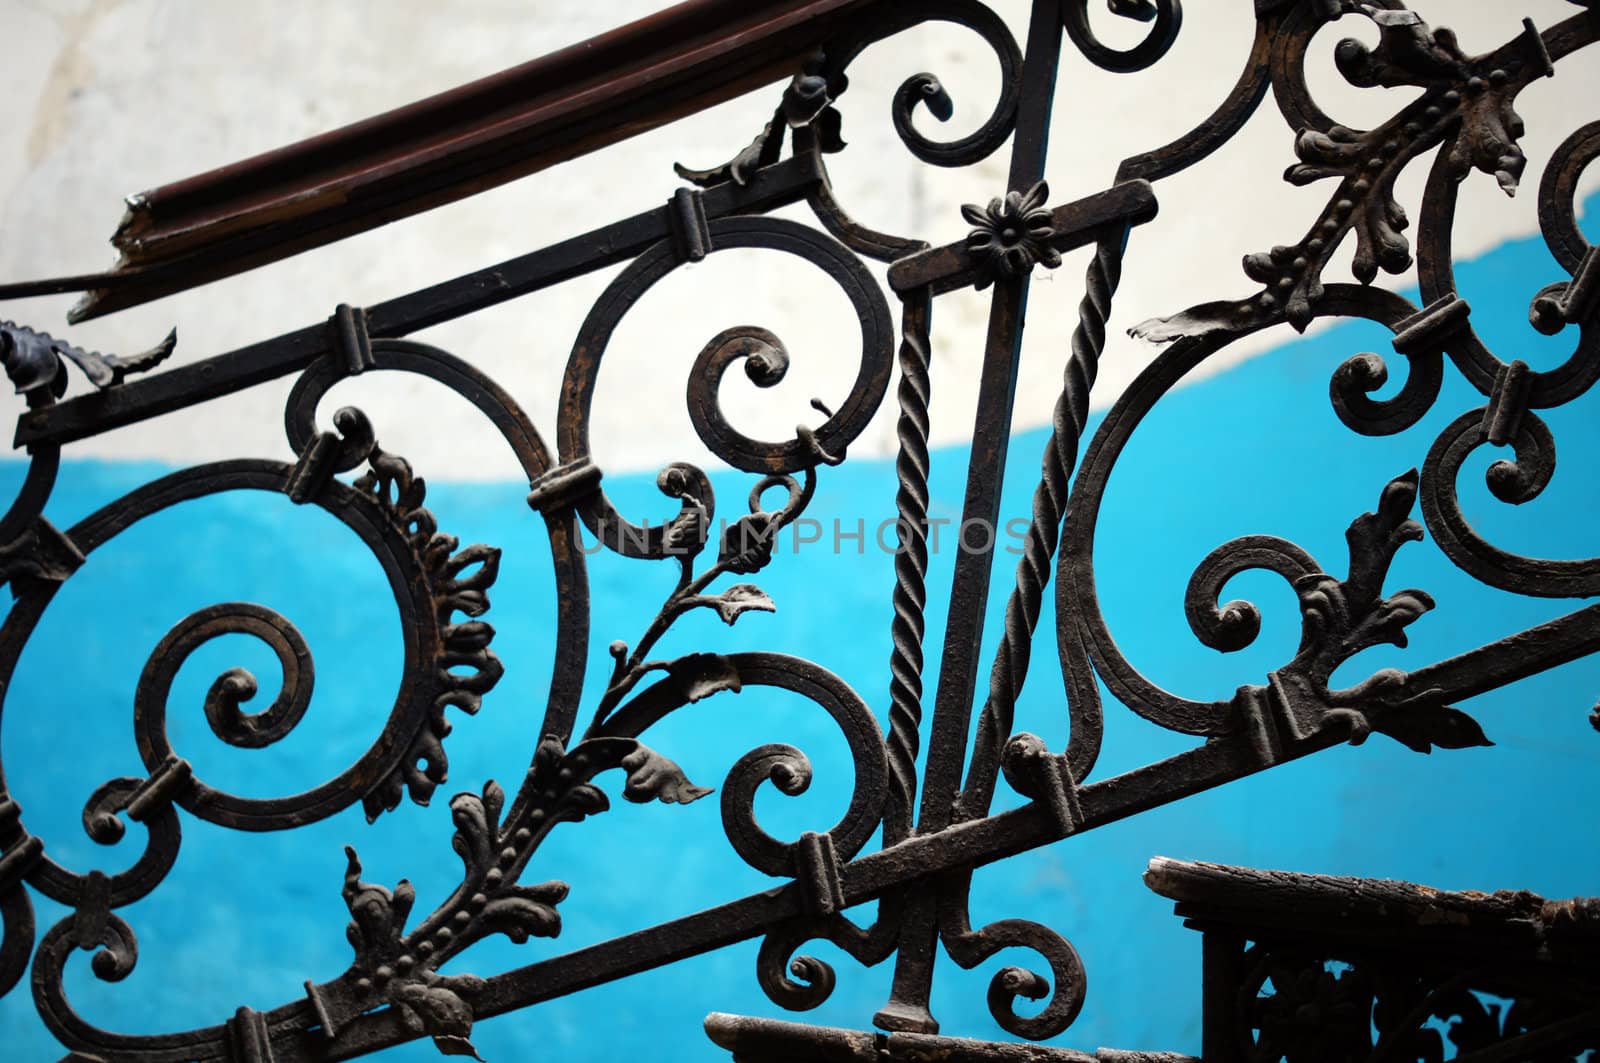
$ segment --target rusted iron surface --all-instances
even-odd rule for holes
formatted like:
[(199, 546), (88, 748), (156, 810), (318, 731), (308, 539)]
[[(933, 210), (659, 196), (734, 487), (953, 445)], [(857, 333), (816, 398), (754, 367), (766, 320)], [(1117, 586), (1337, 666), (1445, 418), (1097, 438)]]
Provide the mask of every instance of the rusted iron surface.
[(1253, 869), (1155, 858), (1144, 877), (1153, 890), (1177, 901), (1176, 912), (1205, 934), (1206, 1063), (1288, 1059), (1373, 1060), (1572, 1060), (1600, 1047), (1600, 897), (1551, 901), (1525, 890), (1441, 891), (1412, 883)]
[[(144, 774), (105, 781), (81, 819), (101, 843), (143, 823), (149, 840), (132, 869), (114, 874), (61, 866), (0, 781), (0, 993), (30, 976), (38, 1013), (75, 1058), (158, 1062), (344, 1060), (425, 1036), (447, 1053), (470, 1052), (473, 1022), (743, 941), (760, 940), (755, 978), (776, 1006), (803, 1012), (830, 996), (836, 974), (804, 947), (825, 939), (859, 964), (895, 964), (874, 1034), (714, 1015), (708, 1030), (744, 1059), (1174, 1060), (1163, 1053), (1060, 1050), (940, 1037), (929, 999), (939, 953), (968, 969), (1020, 948), (1038, 959), (994, 971), (985, 999), (998, 1027), (1030, 1043), (1067, 1031), (1086, 996), (1089, 972), (1061, 928), (1013, 918), (973, 927), (968, 902), (973, 870), (1377, 732), (1422, 753), (1489, 744), (1482, 727), (1455, 703), (1600, 650), (1600, 559), (1527, 558), (1492, 543), (1460, 507), (1457, 479), (1481, 447), (1509, 446), (1515, 458), (1488, 467), (1489, 490), (1509, 505), (1537, 497), (1555, 470), (1554, 434), (1540, 412), (1583, 401), (1600, 374), (1600, 257), (1574, 219), (1577, 177), (1600, 153), (1600, 121), (1581, 126), (1555, 149), (1536, 195), (1553, 275), (1528, 279), (1531, 327), (1576, 340), (1569, 362), (1543, 373), (1489, 351), (1456, 288), (1450, 244), (1459, 185), (1471, 179), (1514, 190), (1523, 167), (1516, 94), (1600, 38), (1594, 5), (1474, 57), (1397, 0), (1256, 0), (1257, 35), (1243, 73), (1207, 120), (1179, 140), (1123, 161), (1109, 190), (1057, 205), (1042, 180), (1057, 64), (1067, 43), (1105, 70), (1134, 73), (1162, 59), (1181, 27), (1178, 0), (1110, 0), (1113, 13), (1150, 22), (1142, 43), (1119, 52), (1095, 36), (1084, 0), (1036, 0), (1023, 46), (979, 0), (741, 4), (704, 0), (606, 38), (603, 85), (563, 80), (578, 58), (566, 53), (421, 107), (149, 197), (142, 239), (187, 282), (288, 250), (605, 141), (597, 123), (660, 120), (783, 69), (794, 72), (766, 127), (724, 165), (663, 178), (657, 206), (550, 247), (367, 308), (336, 303), (327, 320), (179, 368), (161, 369), (172, 339), (139, 356), (98, 355), (23, 325), (0, 324), (0, 359), (24, 400), (15, 438), (31, 459), (26, 481), (0, 522), (0, 574), (17, 598), (0, 634), (0, 691), (53, 597), (94, 552), (151, 514), (223, 491), (270, 491), (343, 521), (384, 566), (406, 636), (406, 678), (380, 733), (344, 772), (292, 798), (247, 799), (198, 774), (165, 727), (173, 674), (198, 647), (240, 633), (273, 650), (285, 680), (266, 711), (242, 712), (256, 680), (235, 668), (216, 678), (203, 709), (214, 735), (244, 750), (272, 745), (302, 724), (315, 668), (294, 622), (255, 603), (219, 602), (182, 619), (158, 644), (134, 692), (134, 733)], [(446, 709), (472, 712), (504, 672), (486, 615), (500, 551), (456, 541), (408, 462), (379, 445), (382, 428), (351, 407), (318, 424), (319, 402), (343, 380), (373, 371), (423, 375), (454, 390), (501, 431), (527, 475), (529, 515), (549, 543), (557, 590), (552, 682), (524, 775), (507, 786), (483, 780), (451, 799), (455, 837), (417, 839), (419, 862), (452, 845), (464, 863), (459, 887), (431, 913), (415, 913), (412, 887), (365, 882), (357, 844), (346, 852), (351, 966), (265, 1013), (243, 1008), (202, 1029), (138, 1037), (99, 1029), (74, 1012), (63, 986), (69, 957), (95, 949), (94, 974), (116, 982), (138, 962), (135, 928), (118, 913), (160, 886), (176, 858), (182, 817), (241, 831), (291, 830), (360, 804), (370, 820), (429, 799), (446, 777)], [(1196, 699), (1161, 688), (1122, 655), (1100, 609), (1093, 552), (1102, 500), (1123, 449), (1172, 387), (1234, 341), (1268, 327), (1304, 329), (1316, 320), (1365, 319), (1391, 331), (1393, 354), (1355, 353), (1332, 376), (1332, 412), (1357, 436), (1393, 436), (1439, 404), (1447, 371), (1480, 395), (1406, 468), (1374, 473), (1366, 512), (1345, 514), (1348, 558), (1321, 558), (1277, 536), (1250, 535), (1216, 546), (1189, 578), (1184, 610), (1195, 637), (1220, 653), (1250, 646), (1261, 629), (1256, 606), (1220, 597), (1235, 575), (1257, 569), (1285, 579), (1300, 604), (1301, 641), (1276, 669), (1243, 672), (1231, 698)], [(1418, 1021), (1450, 1015), (1473, 1031), (1459, 1059), (1539, 1059), (1588, 1042), (1595, 995), (1592, 903), (1437, 894), (1418, 887), (1158, 862), (1150, 876), (1205, 931), (1206, 1059), (1443, 1058)], [(720, 786), (721, 829), (714, 837), (774, 885), (698, 913), (483, 977), (440, 970), (489, 935), (556, 937), (567, 886), (521, 879), (551, 830), (603, 814), (610, 798), (681, 805), (710, 793), (643, 737), (663, 717), (706, 698), (774, 689), (806, 698), (840, 730), (854, 770), (843, 816), (786, 842), (763, 831), (754, 809), (765, 784), (795, 796), (812, 782), (802, 750), (765, 744), (737, 759)], [(635, 522), (613, 504), (590, 435), (610, 338), (637, 301), (673, 272), (729, 249), (762, 249), (800, 258), (838, 286), (852, 309), (839, 323), (860, 361), (846, 401), (754, 439), (729, 422), (720, 386), (736, 363), (757, 387), (779, 384), (791, 361), (781, 337), (753, 323), (726, 326), (705, 343), (688, 374), (685, 404), (700, 441), (751, 485), (719, 532), (710, 476), (684, 461), (663, 465), (657, 484), (678, 509), (666, 522)], [(888, 395), (897, 365), (897, 554), (884, 612), (894, 643), (882, 689), (861, 695), (821, 663), (772, 652), (651, 655), (682, 617), (710, 609), (728, 624), (777, 604), (754, 582)], [(1299, 159), (1285, 178), (1328, 190), (1298, 241), (1247, 256), (1232, 296), (1136, 327), (1164, 348), (1086, 440), (1089, 403), (1122, 270), (1169, 179), (1226, 145), (1272, 91)], [(1007, 187), (962, 212), (972, 231), (947, 247), (857, 224), (827, 183), (848, 67), (872, 40), (934, 18), (968, 26), (997, 58), (1003, 81), (988, 118), (968, 136), (942, 143), (912, 125), (917, 107), (947, 116), (950, 100), (930, 73), (908, 78), (893, 98), (894, 125), (911, 156), (935, 166), (975, 165), (1011, 143)], [(63, 446), (291, 374), (284, 461), (245, 457), (174, 472), (63, 530), (43, 518)], [(995, 658), (980, 660), (1030, 279), (1085, 244), (1094, 249)], [(937, 687), (925, 691), (932, 312), (944, 292), (991, 290), (963, 512)], [(406, 337), (421, 329), (617, 264), (571, 347), (550, 443), (506, 390), (470, 361)], [(1475, 580), (1511, 594), (1575, 601), (1564, 616), (1448, 658), (1380, 669), (1343, 688), (1332, 677), (1367, 648), (1393, 643), (1437, 604), (1425, 588), (1386, 589), (1397, 552), (1425, 539)], [(1352, 84), (1417, 90), (1388, 121), (1366, 132), (1335, 125), (1312, 101), (1304, 65), (1312, 37), (1342, 17), (1374, 29), (1378, 43), (1340, 42), (1335, 63)], [(591, 631), (584, 555), (587, 543), (678, 577), (631, 631)], [(1066, 736), (1056, 747), (1013, 726), (1051, 581)], [(1105, 689), (1114, 704), (1194, 741), (1186, 751), (1114, 776), (1098, 774)], [(1421, 305), (1375, 283), (1413, 261), (1393, 188), (1403, 169), (1435, 151), (1414, 237)], [(386, 192), (290, 206), (299, 172)], [(1476, 990), (1553, 1000), (1552, 1010), (1485, 1017)], [(611, 642), (612, 667), (597, 698), (583, 696), (591, 637)], [(1359, 284), (1323, 283), (1323, 270), (1347, 242)], [(65, 904), (71, 915), (38, 934), (32, 897)], [(97, 313), (150, 295), (145, 277), (91, 305)], [(1408, 363), (1405, 385), (1380, 400), (1389, 357)], [(804, 201), (816, 226), (770, 213)], [(243, 256), (183, 272), (223, 245)], [(1552, 962), (1575, 989), (1547, 992)], [(555, 112), (520, 108), (548, 88)], [(993, 813), (1002, 785), (1026, 800)], [(1329, 961), (1379, 970), (1347, 979)], [(889, 263), (887, 291), (866, 261)], [(1467, 962), (1487, 946), (1499, 967)], [(870, 926), (850, 913), (877, 900)]]
[(1013, 1044), (913, 1033), (877, 1034), (720, 1013), (706, 1017), (705, 1027), (713, 1042), (731, 1052), (735, 1063), (1199, 1063), (1192, 1057), (1174, 1053), (1099, 1049), (1092, 1053), (1028, 1044)]
[(1231, 922), (1258, 927), (1317, 927), (1320, 932), (1353, 932), (1441, 937), (1453, 934), (1479, 944), (1497, 937), (1543, 948), (1557, 935), (1588, 943), (1600, 936), (1600, 897), (1548, 900), (1527, 890), (1445, 891), (1409, 882), (1245, 868), (1156, 857), (1143, 876), (1150, 889), (1177, 902), (1179, 913), (1209, 923)]

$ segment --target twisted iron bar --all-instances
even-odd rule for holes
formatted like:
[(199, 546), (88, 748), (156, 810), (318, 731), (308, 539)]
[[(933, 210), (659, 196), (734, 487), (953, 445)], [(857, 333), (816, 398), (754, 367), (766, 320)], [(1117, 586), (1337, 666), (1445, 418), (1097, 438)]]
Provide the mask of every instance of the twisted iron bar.
[(891, 786), (885, 810), (884, 843), (892, 846), (910, 833), (917, 787), (916, 762), (920, 747), (922, 708), (926, 590), (925, 579), (928, 566), (927, 524), (930, 462), (928, 449), (930, 396), (929, 345), (932, 292), (923, 287), (905, 300), (899, 358), (902, 377), (898, 387), (897, 530), (893, 608), (888, 754)]
[(1030, 664), (1032, 641), (1058, 542), (1079, 446), (1088, 420), (1090, 399), (1106, 337), (1106, 326), (1121, 277), (1126, 232), (1120, 238), (1100, 240), (1086, 274), (1086, 293), (1079, 305), (1079, 321), (1071, 338), (1071, 348), (1042, 461), (1042, 476), (1032, 498), (1032, 517), (1012, 593), (1007, 600), (1004, 630), (991, 670), (989, 690), (975, 736), (972, 774), (961, 800), (964, 816), (981, 816), (987, 812), (993, 795), (999, 752), (1011, 735), (1015, 706)]

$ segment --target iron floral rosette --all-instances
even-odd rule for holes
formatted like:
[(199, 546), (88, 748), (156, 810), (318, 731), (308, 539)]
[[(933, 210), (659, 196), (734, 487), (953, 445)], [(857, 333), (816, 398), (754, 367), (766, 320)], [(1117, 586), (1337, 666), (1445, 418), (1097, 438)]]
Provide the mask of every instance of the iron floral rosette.
[(1055, 234), (1051, 210), (1045, 207), (1049, 194), (1048, 184), (1042, 179), (1025, 192), (1012, 191), (992, 199), (985, 209), (971, 203), (961, 206), (962, 215), (973, 227), (966, 240), (966, 249), (975, 257), (979, 275), (975, 287), (981, 291), (999, 279), (1013, 279), (1029, 274), (1036, 263), (1051, 269), (1061, 266), (1061, 256), (1049, 243)]

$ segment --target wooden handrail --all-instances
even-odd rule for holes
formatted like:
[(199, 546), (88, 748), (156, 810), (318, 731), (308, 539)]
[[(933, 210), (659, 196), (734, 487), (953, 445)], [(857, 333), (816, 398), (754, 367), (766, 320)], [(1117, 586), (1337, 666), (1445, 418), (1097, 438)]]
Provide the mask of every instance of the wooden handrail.
[(465, 197), (619, 141), (792, 74), (839, 25), (886, 0), (691, 0), (514, 68), (321, 135), (136, 195), (111, 240), (122, 256), (112, 272), (0, 286), (1, 296), (84, 290), (89, 293), (69, 315), (74, 322), (96, 317), (270, 263)]

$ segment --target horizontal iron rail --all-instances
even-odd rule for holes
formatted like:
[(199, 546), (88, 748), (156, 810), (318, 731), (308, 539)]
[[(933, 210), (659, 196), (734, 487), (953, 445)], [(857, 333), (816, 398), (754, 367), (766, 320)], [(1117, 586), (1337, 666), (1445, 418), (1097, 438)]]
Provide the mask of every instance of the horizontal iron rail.
[[(236, 392), (305, 368), (337, 344), (331, 323), (322, 322), (180, 367), (20, 415), (13, 446), (67, 443)], [(486, 268), (372, 306), (366, 310), (369, 333), (374, 337), (399, 338), (628, 259), (672, 234), (671, 207), (662, 206)], [(703, 208), (708, 219), (749, 212), (762, 212), (802, 200), (823, 179), (814, 157), (806, 154), (765, 169), (746, 186), (729, 182), (703, 192)]]
[[(1057, 207), (1051, 213), (1052, 235), (1047, 242), (1056, 252), (1070, 251), (1121, 232), (1128, 226), (1148, 222), (1157, 215), (1157, 200), (1150, 183), (1141, 179), (1123, 181), (1109, 189)], [(974, 253), (962, 241), (909, 255), (893, 263), (888, 272), (890, 288), (902, 295), (926, 286), (938, 295), (971, 286), (982, 274), (985, 268), (982, 255)]]

